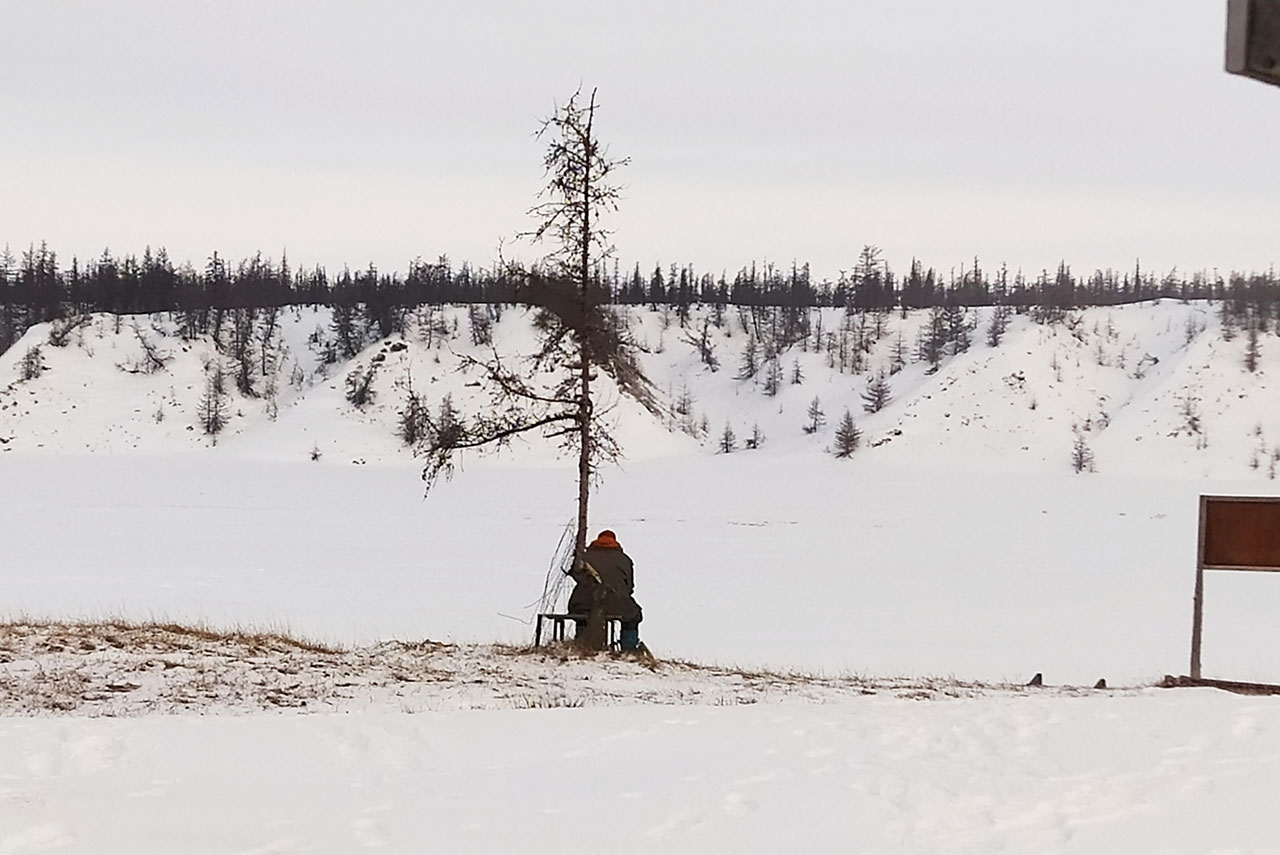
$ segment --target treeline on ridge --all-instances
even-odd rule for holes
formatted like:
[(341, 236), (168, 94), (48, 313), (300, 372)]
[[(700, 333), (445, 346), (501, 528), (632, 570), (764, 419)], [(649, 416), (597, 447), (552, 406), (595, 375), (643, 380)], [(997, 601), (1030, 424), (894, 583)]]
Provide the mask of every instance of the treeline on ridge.
[[(278, 263), (259, 254), (232, 264), (214, 252), (200, 270), (188, 263), (174, 264), (164, 249), (114, 258), (109, 251), (93, 261), (60, 266), (55, 252), (42, 243), (14, 257), (7, 247), (0, 255), (0, 353), (6, 350), (33, 324), (92, 313), (125, 315), (182, 312), (193, 331), (207, 330), (211, 317), (229, 309), (321, 305), (342, 309), (360, 308), (368, 323), (385, 337), (400, 328), (403, 311), (419, 305), (470, 304), (536, 304), (539, 290), (527, 287), (529, 277), (542, 275), (536, 267), (526, 273), (453, 264), (443, 255), (436, 262), (412, 261), (406, 274), (382, 272), (373, 267), (330, 275), (323, 267), (292, 269), (285, 257)], [(617, 265), (595, 271), (603, 296), (614, 303), (672, 308), (682, 317), (693, 305), (811, 307), (844, 307), (852, 311), (991, 305), (1006, 305), (1019, 312), (1031, 312), (1048, 321), (1072, 308), (1129, 303), (1161, 298), (1223, 300), (1223, 317), (1266, 323), (1280, 311), (1280, 282), (1274, 272), (1183, 275), (1174, 270), (1161, 277), (1136, 265), (1132, 271), (1098, 270), (1084, 278), (1064, 262), (1033, 277), (1002, 267), (988, 272), (978, 261), (944, 275), (914, 260), (905, 274), (894, 272), (874, 246), (864, 246), (851, 270), (815, 282), (808, 265), (749, 264), (732, 275), (695, 271), (692, 265), (657, 265), (646, 274), (637, 262), (628, 274)]]

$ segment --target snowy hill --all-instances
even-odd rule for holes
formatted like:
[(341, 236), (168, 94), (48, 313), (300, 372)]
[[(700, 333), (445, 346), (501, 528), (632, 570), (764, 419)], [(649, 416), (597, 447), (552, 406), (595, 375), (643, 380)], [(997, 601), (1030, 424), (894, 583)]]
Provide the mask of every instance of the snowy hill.
[[(695, 308), (682, 328), (671, 311), (622, 308), (666, 416), (656, 416), (605, 383), (604, 397), (628, 460), (720, 453), (730, 431), (733, 450), (748, 454), (747, 439), (759, 438), (758, 455), (825, 453), (846, 408), (856, 417), (864, 442), (854, 459), (930, 469), (988, 468), (1054, 472), (1070, 468), (1077, 434), (1100, 473), (1167, 474), (1171, 466), (1195, 477), (1267, 477), (1280, 435), (1280, 390), (1268, 382), (1280, 359), (1265, 336), (1257, 372), (1243, 369), (1244, 337), (1224, 341), (1212, 305), (1162, 302), (1080, 310), (1061, 323), (1044, 326), (1014, 315), (999, 346), (991, 347), (985, 336), (994, 309), (968, 310), (971, 347), (947, 345), (936, 366), (916, 358), (931, 319), (927, 311), (847, 318), (842, 310), (810, 310), (805, 332), (772, 354), (768, 326), (731, 307), (714, 326), (710, 308)], [(251, 329), (255, 365), (242, 390), (233, 382), (225, 331), (221, 347), (208, 335), (180, 338), (175, 321), (150, 317), (92, 316), (70, 332), (35, 326), (0, 359), (0, 448), (9, 453), (183, 452), (210, 449), (216, 441), (201, 428), (201, 407), (212, 370), (225, 372), (225, 427), (216, 438), (217, 453), (254, 458), (394, 462), (413, 457), (396, 432), (410, 388), (435, 408), (447, 394), (463, 413), (485, 408), (490, 400), (476, 370), (463, 367), (463, 356), (486, 356), (490, 347), (473, 343), (467, 307), (450, 307), (411, 314), (403, 334), (374, 342), (348, 359), (334, 358), (329, 309), (286, 309), (270, 332)], [(509, 359), (532, 351), (536, 340), (527, 311), (488, 312), (495, 347)], [(345, 395), (345, 378), (375, 369), (371, 401), (357, 408)], [(525, 463), (555, 460), (556, 450), (534, 439), (503, 455)], [(868, 387), (881, 372), (889, 389), (883, 410), (866, 414)], [(708, 360), (701, 359), (696, 342), (705, 331)], [(822, 416), (811, 425), (814, 401)]]
[[(396, 433), (410, 388), (437, 408), (448, 394), (462, 412), (486, 406), (488, 394), (462, 357), (479, 353), (465, 306), (415, 315), (405, 332), (337, 357), (330, 311), (286, 310), (268, 332), (254, 319), (251, 363), (206, 336), (181, 337), (170, 319), (94, 317), (78, 328), (37, 327), (0, 359), (0, 567), (8, 632), (0, 632), (0, 761), (0, 852), (155, 850), (173, 840), (185, 851), (346, 852), (357, 848), (558, 851), (570, 825), (592, 840), (622, 839), (617, 851), (768, 852), (797, 844), (813, 851), (1259, 852), (1271, 838), (1262, 801), (1275, 789), (1280, 722), (1273, 702), (1195, 689), (1142, 688), (1187, 665), (1198, 493), (1267, 491), (1278, 426), (1275, 338), (1265, 336), (1256, 373), (1243, 368), (1244, 339), (1224, 340), (1212, 306), (1169, 303), (1086, 310), (1055, 326), (1015, 316), (998, 348), (986, 343), (993, 310), (970, 312), (968, 350), (948, 344), (933, 365), (916, 346), (939, 318), (923, 312), (847, 321), (838, 310), (810, 314), (803, 338), (772, 354), (772, 321), (694, 311), (686, 324), (639, 308), (629, 312), (643, 364), (668, 410), (658, 417), (603, 384), (628, 460), (605, 471), (592, 500), (592, 525), (615, 527), (635, 563), (643, 633), (661, 666), (523, 653), (551, 557), (573, 509), (573, 466), (540, 440), (479, 460), (424, 501), (416, 461)], [(1271, 574), (1227, 573), (1206, 582), (1206, 675), (1276, 682), (1280, 588)], [(495, 346), (507, 354), (531, 350), (534, 333), (526, 313), (509, 309), (492, 320)], [(843, 410), (857, 414), (863, 445), (848, 462), (828, 454)], [(892, 392), (879, 413), (863, 412), (864, 395), (882, 369)], [(205, 432), (218, 367), (224, 374), (218, 439)], [(373, 366), (372, 399), (355, 407), (347, 390)], [(1094, 454), (1097, 474), (1072, 474), (1077, 441)], [(582, 781), (596, 782), (598, 811), (581, 811)], [(680, 663), (781, 667), (786, 675)], [(711, 371), (698, 347), (704, 328), (720, 370)], [(281, 646), (277, 628), (321, 642)], [(826, 423), (806, 433), (815, 397)], [(742, 446), (756, 426), (765, 439), (757, 451)], [(1018, 688), (1041, 671), (1047, 688)], [(172, 619), (198, 628), (154, 631)], [(727, 424), (736, 450), (719, 452)]]

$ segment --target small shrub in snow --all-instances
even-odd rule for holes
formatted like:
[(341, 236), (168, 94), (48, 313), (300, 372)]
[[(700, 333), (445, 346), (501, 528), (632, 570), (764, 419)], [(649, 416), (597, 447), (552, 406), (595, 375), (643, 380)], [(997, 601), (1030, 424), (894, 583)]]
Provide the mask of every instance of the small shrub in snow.
[(427, 408), (422, 396), (411, 390), (407, 393), (405, 405), (401, 410), (399, 414), (398, 434), (404, 444), (411, 448), (416, 446), (426, 437), (429, 426), (429, 418)]
[(42, 354), (39, 346), (32, 346), (27, 350), (19, 364), (19, 375), (21, 381), (29, 381), (40, 377), (44, 370)]
[(127, 373), (140, 374), (153, 374), (164, 371), (173, 358), (172, 352), (162, 351), (146, 334), (136, 322), (132, 326), (142, 353), (136, 358), (125, 364), (119, 364), (116, 366)]
[(54, 347), (65, 347), (72, 334), (91, 322), (91, 317), (87, 315), (79, 315), (71, 318), (57, 319), (51, 322), (48, 337), (48, 343)]
[(357, 408), (361, 409), (373, 402), (376, 396), (373, 387), (373, 382), (376, 376), (377, 365), (376, 362), (365, 369), (358, 365), (347, 375), (345, 382), (345, 396), (348, 402)]
[(466, 427), (459, 412), (454, 406), (451, 394), (446, 394), (440, 403), (436, 417), (433, 421), (423, 412), (426, 419), (424, 439), (429, 442), (459, 443), (466, 436)]
[(1091, 472), (1095, 471), (1094, 456), (1085, 438), (1084, 433), (1077, 428), (1074, 433), (1074, 440), (1071, 458), (1073, 471), (1078, 474), (1086, 471)]
[(1191, 435), (1197, 435), (1201, 433), (1201, 420), (1199, 408), (1199, 398), (1189, 392), (1184, 392), (1178, 399), (1178, 414), (1182, 420), (1182, 425)]
[(701, 362), (712, 372), (719, 370), (719, 361), (715, 355), (715, 348), (709, 332), (711, 320), (704, 317), (699, 334), (686, 333), (684, 340), (698, 351)]

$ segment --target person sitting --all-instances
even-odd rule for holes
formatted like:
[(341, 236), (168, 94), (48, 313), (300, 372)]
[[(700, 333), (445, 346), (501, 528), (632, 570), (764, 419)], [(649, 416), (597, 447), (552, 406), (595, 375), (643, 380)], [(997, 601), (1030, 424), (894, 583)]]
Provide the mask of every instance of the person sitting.
[[(622, 651), (637, 651), (640, 645), (638, 628), (643, 618), (642, 609), (634, 598), (634, 569), (632, 560), (623, 550), (613, 531), (607, 529), (600, 532), (584, 553), (583, 567), (573, 574), (576, 584), (568, 602), (568, 613), (587, 616), (597, 604), (606, 616), (619, 616), (621, 624), (619, 646)], [(576, 621), (576, 639), (587, 641), (587, 621)]]

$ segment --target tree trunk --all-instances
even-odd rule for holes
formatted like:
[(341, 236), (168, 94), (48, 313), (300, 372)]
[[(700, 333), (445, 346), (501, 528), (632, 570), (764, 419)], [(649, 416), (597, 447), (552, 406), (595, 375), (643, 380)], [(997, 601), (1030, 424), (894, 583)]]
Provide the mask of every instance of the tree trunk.
[(582, 637), (575, 639), (582, 649), (589, 651), (604, 651), (608, 645), (605, 601), (607, 593), (602, 585), (598, 585), (593, 593), (593, 601)]
[(591, 167), (593, 152), (592, 126), (594, 115), (595, 90), (593, 90), (588, 110), (585, 138), (585, 164), (582, 179), (582, 227), (580, 235), (579, 260), (577, 275), (582, 311), (582, 328), (578, 330), (580, 365), (578, 419), (579, 440), (577, 532), (575, 542), (575, 568), (579, 567), (584, 558), (587, 543), (588, 509), (591, 475), (591, 456), (592, 401), (590, 393), (592, 331), (590, 327), (592, 316), (590, 280), (591, 212)]

